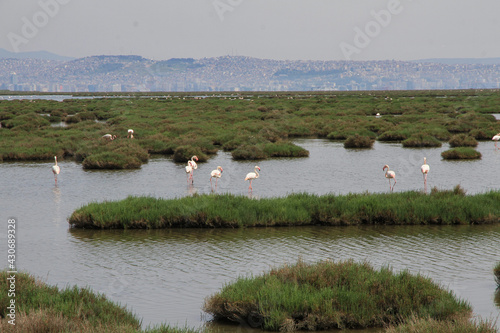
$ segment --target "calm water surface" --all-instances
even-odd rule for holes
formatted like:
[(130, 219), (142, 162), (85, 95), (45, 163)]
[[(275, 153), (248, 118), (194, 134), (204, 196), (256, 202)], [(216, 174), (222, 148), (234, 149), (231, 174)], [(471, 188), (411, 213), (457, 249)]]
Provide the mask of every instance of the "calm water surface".
[[(459, 183), (470, 195), (500, 188), (500, 151), (495, 151), (492, 142), (481, 142), (477, 149), (483, 154), (482, 160), (449, 162), (441, 160), (440, 153), (449, 147), (426, 149), (404, 149), (398, 144), (376, 143), (371, 150), (345, 150), (342, 143), (319, 140), (302, 140), (296, 142), (310, 151), (310, 157), (297, 159), (279, 159), (255, 162), (234, 162), (227, 153), (220, 153), (199, 167), (194, 174), (194, 186), (187, 186), (184, 164), (176, 164), (167, 158), (153, 158), (139, 170), (115, 171), (84, 171), (80, 164), (70, 161), (60, 161), (61, 171), (56, 188), (50, 168), (53, 163), (0, 163), (2, 192), (0, 196), (2, 221), (14, 216), (17, 220), (17, 267), (40, 277), (50, 284), (62, 287), (69, 285), (88, 286), (127, 306), (142, 318), (145, 325), (164, 322), (198, 327), (211, 318), (201, 311), (204, 299), (241, 275), (259, 274), (277, 265), (296, 262), (300, 258), (310, 263), (323, 259), (368, 261), (376, 267), (389, 265), (397, 271), (405, 269), (428, 276), (471, 303), (475, 314), (485, 318), (497, 318), (500, 314), (500, 297), (495, 298), (495, 285), (492, 268), (500, 259), (500, 226), (419, 226), (266, 228), (238, 230), (135, 230), (99, 231), (70, 229), (66, 220), (74, 210), (91, 201), (116, 200), (132, 195), (147, 195), (166, 198), (180, 197), (197, 193), (211, 193), (209, 173), (219, 165), (225, 169), (216, 192), (247, 195), (254, 198), (280, 196), (295, 192), (346, 194), (350, 192), (385, 192), (389, 190), (382, 168), (385, 163), (398, 174), (395, 191), (422, 190), (423, 182), (420, 167), (425, 156), (431, 169), (428, 178), (428, 187), (450, 189)], [(242, 180), (255, 164), (261, 166), (261, 177), (253, 182), (254, 192), (248, 192), (248, 184)], [(235, 331), (236, 327), (217, 326), (216, 330)]]

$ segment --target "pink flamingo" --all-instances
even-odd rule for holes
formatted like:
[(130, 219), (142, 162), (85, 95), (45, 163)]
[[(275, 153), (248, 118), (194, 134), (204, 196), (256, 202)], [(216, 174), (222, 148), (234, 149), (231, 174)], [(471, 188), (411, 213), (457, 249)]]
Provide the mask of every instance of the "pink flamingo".
[(134, 133), (133, 129), (128, 129), (128, 133), (127, 138), (129, 138), (133, 139), (134, 138), (133, 133)]
[(257, 170), (259, 171), (261, 170), (259, 166), (255, 166), (254, 168), (254, 172), (251, 172), (246, 175), (245, 180), (245, 181), (249, 180), (250, 181), (249, 186), (249, 190), (253, 189), (252, 188), (252, 180), (257, 179), (259, 176), (259, 172), (258, 174)]
[(496, 134), (495, 136), (493, 136), (492, 140), (496, 141), (495, 142), (495, 148), (499, 149), (497, 145), (497, 141), (499, 141), (500, 139), (500, 133)]
[(102, 136), (102, 138), (107, 140), (111, 141), (115, 139), (116, 139), (117, 136), (116, 135), (106, 134)]
[[(396, 183), (396, 175), (394, 171), (390, 171), (388, 165), (385, 165), (383, 168), (383, 170), (387, 169), (386, 174), (385, 172), (385, 177), (389, 179), (390, 191), (393, 191), (393, 189)], [(394, 179), (394, 183), (391, 188), (391, 179)]]
[(426, 162), (426, 157), (424, 157), (424, 163), (421, 167), (421, 171), (423, 175), (424, 179), (424, 187), (425, 193), (427, 190), (426, 182), (427, 180), (427, 175), (430, 169), (429, 165)]
[(216, 178), (216, 182), (215, 185), (217, 188), (217, 182), (218, 178), (220, 178), (222, 174), (223, 170), (223, 169), (221, 166), (217, 166), (217, 169), (212, 171), (210, 179), (211, 185), (212, 187), (212, 178)]
[(186, 173), (190, 175), (189, 176), (187, 180), (188, 184), (190, 179), (192, 183), (194, 183), (193, 174), (193, 172), (196, 168), (197, 170), (197, 164), (194, 160), (198, 161), (198, 160), (197, 156), (193, 156), (188, 162), (188, 164), (185, 168)]
[(55, 165), (52, 166), (52, 171), (54, 175), (55, 181), (56, 186), (57, 184), (57, 176), (60, 172), (60, 168), (57, 164), (57, 156), (54, 156), (55, 161)]

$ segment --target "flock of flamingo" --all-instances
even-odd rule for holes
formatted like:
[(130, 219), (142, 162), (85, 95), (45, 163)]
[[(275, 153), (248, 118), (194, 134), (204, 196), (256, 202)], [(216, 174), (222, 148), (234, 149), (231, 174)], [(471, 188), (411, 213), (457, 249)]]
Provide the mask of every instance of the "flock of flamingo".
[[(192, 185), (194, 182), (193, 173), (197, 168), (198, 156), (192, 156), (185, 168), (188, 177), (187, 182), (191, 181)], [(390, 170), (388, 165), (384, 165), (383, 171), (386, 169), (385, 176), (389, 181), (389, 187), (391, 192), (392, 192), (396, 183), (396, 175), (394, 171)], [(252, 190), (252, 181), (260, 177), (258, 171), (261, 170), (259, 166), (254, 166), (254, 172), (249, 172), (246, 176), (244, 180), (249, 182), (249, 190)], [(424, 190), (427, 191), (427, 178), (430, 168), (424, 156), (424, 163), (421, 167), (421, 171), (424, 179)], [(215, 178), (215, 187), (217, 187), (217, 180), (222, 177), (223, 168), (218, 165), (216, 170), (211, 171), (210, 178), (210, 182), (212, 187), (212, 178)], [(55, 178), (55, 183), (57, 186), (57, 176), (60, 172), (60, 168), (57, 164), (57, 156), (54, 156), (55, 160), (55, 165), (52, 166), (52, 171)], [(496, 149), (500, 149), (497, 145), (497, 143), (500, 139), (500, 132), (491, 139), (496, 142), (494, 144)], [(106, 134), (101, 137), (107, 140), (112, 140), (116, 139), (116, 135)], [(128, 133), (127, 138), (134, 138), (132, 129), (128, 129)], [(395, 182), (391, 184), (391, 178)]]
[[(198, 161), (198, 156), (192, 156), (192, 158), (188, 161), (188, 165), (184, 168), (187, 174), (187, 182), (191, 181), (192, 185), (194, 183), (193, 174), (194, 170), (197, 169), (197, 165), (196, 161)], [(249, 180), (249, 190), (252, 190), (252, 180), (259, 178), (259, 171), (261, 170), (259, 166), (255, 166), (254, 171), (247, 174), (244, 180), (246, 181)], [(223, 169), (221, 166), (217, 166), (217, 169), (211, 171), (210, 176), (210, 182), (212, 188), (212, 178), (215, 178), (215, 187), (217, 187), (217, 183), (218, 179), (222, 176)]]

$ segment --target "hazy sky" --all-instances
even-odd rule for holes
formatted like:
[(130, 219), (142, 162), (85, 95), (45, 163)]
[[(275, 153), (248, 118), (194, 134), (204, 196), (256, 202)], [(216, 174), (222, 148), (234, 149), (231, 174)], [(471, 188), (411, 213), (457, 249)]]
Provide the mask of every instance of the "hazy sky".
[(230, 0), (26, 0), (2, 0), (0, 4), (0, 47), (12, 51), (35, 51), (44, 50), (66, 56), (79, 57), (98, 55), (132, 54), (158, 60), (180, 57), (202, 58), (229, 55), (240, 55), (271, 59), (336, 60), (410, 60), (427, 58), (476, 57), (500, 57), (500, 0)]

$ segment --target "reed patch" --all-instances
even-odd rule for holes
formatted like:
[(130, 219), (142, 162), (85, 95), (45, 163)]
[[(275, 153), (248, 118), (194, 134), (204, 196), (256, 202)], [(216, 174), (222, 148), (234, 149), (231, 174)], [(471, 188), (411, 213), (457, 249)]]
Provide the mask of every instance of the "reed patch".
[(257, 277), (241, 277), (234, 282), (224, 286), (221, 291), (207, 298), (203, 310), (213, 315), (215, 320), (224, 319), (244, 323), (267, 330), (278, 331), (341, 329), (349, 329), (375, 327), (383, 327), (390, 324), (397, 325), (404, 323), (414, 316), (419, 317), (428, 317), (438, 320), (451, 320), (457, 317), (468, 316), (471, 312), (471, 307), (467, 302), (457, 299), (451, 292), (444, 289), (424, 276), (411, 274), (407, 271), (396, 273), (386, 266), (377, 271), (368, 263), (356, 263), (351, 260), (338, 262), (325, 261), (313, 264), (307, 264), (299, 260), (297, 264), (274, 268), (269, 272)]
[(500, 191), (491, 191), (483, 194), (467, 195), (458, 185), (454, 190), (440, 190), (433, 188), (430, 195), (415, 191), (395, 193), (370, 193), (339, 195), (330, 194), (321, 196), (305, 193), (293, 194), (283, 197), (254, 200), (247, 197), (228, 194), (211, 194), (173, 199), (162, 199), (150, 197), (138, 197), (130, 196), (124, 200), (90, 203), (74, 211), (68, 221), (71, 226), (77, 228), (96, 228), (100, 229), (121, 228), (142, 228), (146, 229), (167, 228), (227, 228), (314, 225), (337, 226), (371, 224), (396, 224), (400, 225), (425, 224), (479, 224), (500, 222)]

